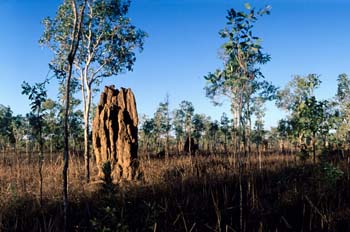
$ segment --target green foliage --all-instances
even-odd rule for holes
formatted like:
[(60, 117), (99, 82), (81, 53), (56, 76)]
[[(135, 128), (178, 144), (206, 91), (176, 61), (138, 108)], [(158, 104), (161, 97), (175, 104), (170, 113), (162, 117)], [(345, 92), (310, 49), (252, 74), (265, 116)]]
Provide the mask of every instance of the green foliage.
[(314, 90), (318, 88), (321, 83), (319, 76), (315, 74), (310, 74), (304, 77), (298, 75), (294, 76), (292, 80), (287, 84), (285, 88), (277, 92), (277, 99), (276, 103), (277, 107), (284, 109), (290, 112), (296, 109), (303, 102), (308, 98), (312, 97), (314, 94)]
[(93, 218), (90, 222), (95, 231), (107, 232), (118, 231), (129, 231), (128, 225), (122, 221), (117, 223), (118, 217), (116, 208), (108, 206), (105, 207), (100, 210), (103, 212), (99, 213), (104, 216), (100, 218)]
[(314, 95), (314, 90), (319, 86), (321, 82), (319, 78), (316, 74), (310, 74), (305, 77), (295, 76), (287, 85), (283, 90), (278, 91), (278, 96), (276, 104), (279, 107), (289, 111), (290, 112), (289, 121), (280, 121), (279, 130), (282, 134), (284, 136), (291, 133), (300, 140), (306, 137), (316, 136), (314, 135), (320, 131), (322, 123), (324, 122), (326, 116), (325, 109), (328, 103), (327, 101), (318, 101)]
[(5, 107), (7, 106), (0, 105), (0, 132), (1, 140), (11, 142), (13, 142), (14, 139), (13, 128), (11, 123), (13, 119), (13, 113), (10, 107)]
[(252, 141), (256, 143), (258, 145), (262, 144), (263, 139), (265, 134), (264, 125), (265, 107), (264, 108), (265, 99), (261, 97), (257, 97), (253, 103), (252, 111), (255, 117), (254, 130), (252, 138)]
[(154, 125), (154, 120), (152, 119), (146, 119), (142, 125), (142, 130), (145, 134), (145, 136), (151, 136), (154, 130), (155, 124)]
[(323, 180), (328, 186), (333, 187), (336, 183), (344, 174), (344, 172), (340, 169), (328, 162), (322, 162), (320, 166), (321, 170), (321, 177)]
[(179, 114), (184, 116), (184, 127), (185, 125), (184, 131), (188, 134), (186, 135), (191, 135), (192, 127), (192, 123), (194, 111), (194, 107), (192, 103), (192, 102), (184, 100), (180, 103), (179, 108), (179, 110), (182, 112)]
[(173, 125), (175, 133), (177, 140), (179, 140), (184, 137), (185, 131), (185, 114), (183, 110), (179, 109), (175, 109), (173, 112)]
[(226, 113), (224, 112), (221, 117), (220, 120), (220, 128), (221, 130), (225, 135), (228, 134), (228, 133), (230, 129), (230, 121)]
[[(261, 71), (261, 65), (265, 64), (270, 60), (270, 56), (264, 53), (261, 44), (261, 39), (253, 34), (254, 26), (259, 17), (270, 13), (271, 6), (267, 6), (257, 11), (248, 4), (245, 4), (246, 12), (242, 11), (238, 12), (234, 9), (230, 9), (226, 18), (228, 21), (226, 27), (219, 32), (221, 38), (227, 41), (222, 45), (223, 63), (223, 69), (218, 69), (214, 72), (209, 74), (204, 77), (207, 82), (205, 88), (206, 94), (213, 102), (216, 105), (221, 104), (217, 97), (224, 96), (229, 98), (231, 102), (231, 109), (235, 122), (235, 128), (236, 136), (241, 138), (244, 144), (244, 149), (246, 152), (247, 136), (247, 122), (250, 122), (252, 113), (250, 106), (257, 96), (261, 97), (267, 100), (273, 99), (277, 89), (270, 83), (262, 79), (264, 77)], [(237, 139), (236, 150), (240, 147)]]
[(336, 134), (335, 132), (336, 139), (341, 142), (344, 149), (350, 141), (350, 81), (349, 77), (345, 74), (340, 74), (338, 78), (338, 86), (337, 91), (332, 107), (335, 109), (333, 113), (334, 115), (332, 123), (336, 129)]
[(216, 120), (214, 120), (214, 121), (210, 123), (209, 128), (209, 136), (210, 136), (212, 141), (216, 142), (215, 139), (216, 141), (217, 134), (219, 131), (219, 122)]
[(42, 152), (43, 140), (42, 136), (44, 121), (44, 115), (45, 107), (44, 109), (43, 104), (47, 99), (46, 85), (48, 82), (48, 80), (45, 80), (45, 81), (41, 83), (37, 83), (32, 86), (27, 83), (28, 82), (23, 82), (22, 87), (22, 94), (27, 95), (29, 100), (32, 102), (30, 104), (32, 112), (29, 114), (27, 116), (29, 120), (29, 124), (30, 124), (32, 128), (33, 134), (37, 140), (40, 144), (41, 148), (41, 155), (43, 155)]
[(280, 119), (278, 123), (277, 129), (280, 138), (286, 139), (290, 136), (293, 135), (293, 126), (292, 121), (284, 119)]
[[(76, 73), (78, 77), (85, 73), (88, 83), (81, 82), (81, 84), (91, 88), (92, 83), (100, 83), (102, 78), (107, 77), (131, 70), (136, 59), (134, 51), (137, 48), (143, 49), (144, 40), (147, 34), (143, 31), (131, 24), (131, 20), (127, 16), (130, 5), (130, 1), (122, 0), (99, 0), (95, 1), (89, 0), (75, 0), (76, 8), (83, 10), (81, 20), (81, 30), (78, 39), (79, 45), (76, 52), (75, 62)], [(74, 10), (70, 1), (64, 1), (58, 10), (55, 18), (48, 17), (43, 20), (43, 24), (45, 28), (44, 32), (40, 40), (40, 44), (48, 46), (56, 54), (50, 65), (59, 78), (64, 78), (66, 74), (63, 70), (67, 70), (67, 55), (72, 42), (71, 36), (74, 25)], [(87, 7), (83, 8), (86, 1)]]
[(201, 114), (194, 114), (192, 121), (193, 129), (192, 136), (198, 141), (199, 141), (203, 134), (205, 127), (204, 129), (204, 125), (205, 115)]
[(192, 103), (193, 102), (191, 102), (184, 100), (180, 103), (180, 110), (184, 113), (185, 121), (186, 126), (189, 126), (191, 124), (191, 120), (194, 112), (194, 107)]
[(338, 84), (336, 96), (339, 102), (346, 105), (343, 106), (348, 106), (350, 103), (350, 80), (347, 74), (344, 73), (339, 75), (337, 80), (338, 82)]
[(154, 115), (154, 124), (155, 128), (154, 128), (159, 135), (163, 135), (163, 136), (169, 133), (171, 129), (171, 125), (170, 120), (171, 120), (169, 110), (169, 101), (167, 100), (164, 102), (159, 103), (159, 105)]
[(242, 12), (237, 12), (233, 9), (229, 9), (227, 18), (228, 20), (226, 28), (219, 32), (221, 38), (229, 40), (222, 46), (224, 57), (224, 70), (217, 70), (213, 73), (210, 73), (204, 77), (207, 81), (207, 86), (205, 87), (206, 95), (216, 103), (215, 97), (219, 95), (234, 95), (239, 96), (239, 91), (246, 91), (247, 84), (257, 78), (263, 76), (258, 65), (264, 64), (270, 60), (270, 56), (262, 52), (261, 39), (253, 35), (253, 29), (258, 17), (270, 12), (270, 7), (268, 6), (257, 12), (252, 8), (248, 13)]
[(47, 80), (41, 83), (36, 83), (35, 85), (31, 86), (26, 82), (24, 81), (22, 85), (22, 94), (27, 95), (29, 100), (32, 102), (30, 104), (32, 112), (37, 112), (41, 113), (42, 109), (43, 109), (42, 105), (45, 100), (46, 102), (47, 94), (45, 85), (49, 82)]

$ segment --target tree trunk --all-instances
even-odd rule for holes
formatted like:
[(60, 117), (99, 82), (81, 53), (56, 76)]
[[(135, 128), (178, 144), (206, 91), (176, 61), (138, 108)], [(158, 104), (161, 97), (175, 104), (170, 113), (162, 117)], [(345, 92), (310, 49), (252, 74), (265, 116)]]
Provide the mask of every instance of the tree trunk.
[(260, 172), (262, 168), (262, 161), (261, 157), (262, 159), (261, 154), (260, 148), (260, 144), (258, 141), (257, 145), (257, 149), (259, 162), (259, 168)]
[(72, 62), (70, 62), (69, 67), (69, 71), (68, 76), (66, 82), (66, 94), (64, 116), (64, 155), (63, 159), (64, 159), (63, 171), (62, 176), (63, 174), (63, 201), (64, 223), (64, 230), (68, 232), (68, 174), (67, 176), (68, 172), (69, 162), (68, 164), (69, 158), (69, 145), (68, 136), (69, 138), (68, 127), (69, 108), (70, 102), (70, 85), (72, 70)]
[(166, 137), (166, 141), (165, 158), (168, 159), (169, 157), (169, 139), (170, 135), (169, 134), (171, 126), (170, 128), (170, 126), (169, 105), (169, 97), (168, 94), (166, 98), (167, 108), (167, 120), (166, 127), (167, 125)]
[(189, 141), (188, 145), (189, 143), (188, 152), (191, 156), (192, 155), (191, 152), (191, 133), (190, 130), (188, 134)]
[(26, 143), (26, 157), (29, 157), (29, 138), (27, 138)]
[(53, 160), (53, 153), (52, 155), (53, 151), (52, 138), (52, 134), (50, 137), (50, 161), (52, 164)]
[(39, 148), (40, 150), (38, 159), (39, 183), (40, 201), (40, 207), (42, 207), (43, 203), (43, 197), (42, 199), (43, 191), (43, 178), (42, 171), (44, 146), (42, 135), (42, 122), (40, 116), (41, 107), (39, 107), (37, 116), (40, 121), (39, 122)]
[(89, 119), (91, 103), (91, 85), (88, 85), (87, 92), (87, 98), (85, 103), (84, 112), (84, 151), (85, 171), (85, 177), (87, 184), (90, 180), (90, 155), (89, 136)]
[(248, 120), (248, 124), (246, 136), (247, 146), (248, 154), (251, 155), (251, 125), (252, 127), (251, 122), (251, 116), (249, 100), (247, 102), (247, 111), (246, 115), (247, 113), (246, 119)]
[(316, 161), (316, 133), (313, 133), (312, 143), (313, 157), (313, 162), (315, 165)]
[(227, 132), (225, 132), (224, 135), (224, 145), (225, 155), (227, 155)]
[(239, 205), (240, 213), (240, 221), (239, 225), (240, 227), (240, 231), (242, 232), (244, 231), (243, 218), (243, 186), (243, 179), (242, 181), (243, 175), (243, 165), (240, 158), (239, 167), (239, 197), (240, 201)]
[(168, 159), (169, 157), (169, 131), (167, 131), (166, 139), (165, 154), (165, 158)]
[(64, 123), (64, 150), (63, 159), (64, 161), (62, 174), (63, 178), (63, 203), (64, 231), (68, 231), (68, 179), (69, 157), (69, 144), (68, 137), (69, 139), (68, 127), (68, 123), (70, 100), (70, 87), (72, 74), (73, 64), (79, 44), (81, 37), (81, 28), (83, 20), (83, 16), (84, 12), (87, 2), (87, 0), (85, 0), (82, 6), (80, 13), (77, 12), (77, 8), (75, 0), (72, 0), (71, 3), (74, 16), (74, 20), (72, 33), (70, 39), (72, 40), (70, 45), (69, 52), (67, 57), (68, 65), (68, 69), (66, 81), (65, 96)]

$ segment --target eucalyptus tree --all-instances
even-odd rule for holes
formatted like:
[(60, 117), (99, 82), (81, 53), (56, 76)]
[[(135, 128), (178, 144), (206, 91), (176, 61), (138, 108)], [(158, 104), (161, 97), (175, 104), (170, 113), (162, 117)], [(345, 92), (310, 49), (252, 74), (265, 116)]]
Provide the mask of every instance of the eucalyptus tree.
[[(286, 141), (290, 140), (293, 138), (292, 133), (293, 135), (293, 130), (291, 121), (287, 119), (282, 119), (278, 121), (277, 132), (278, 133), (277, 136), (280, 141), (279, 142), (281, 153), (284, 154), (286, 153)], [(293, 141), (288, 141), (291, 142)]]
[(194, 114), (193, 118), (192, 119), (193, 130), (192, 135), (193, 137), (197, 142), (199, 144), (203, 135), (205, 128), (204, 122), (206, 117), (204, 114)]
[[(337, 125), (337, 130), (336, 132), (337, 136), (343, 145), (344, 146), (349, 146), (346, 144), (348, 144), (350, 140), (350, 80), (347, 74), (341, 74), (338, 76), (337, 83), (338, 81), (337, 92), (335, 97), (335, 101), (336, 107), (339, 113)], [(348, 149), (348, 147), (343, 148)]]
[[(66, 31), (72, 27), (72, 19), (76, 17), (73, 9), (72, 4), (82, 6), (79, 17), (79, 31), (77, 39), (77, 44), (72, 62), (73, 66), (73, 77), (80, 80), (80, 84), (83, 102), (84, 124), (84, 151), (86, 175), (86, 181), (89, 181), (90, 176), (89, 167), (90, 154), (89, 141), (89, 129), (91, 105), (94, 85), (99, 85), (104, 78), (119, 74), (127, 71), (131, 71), (136, 59), (135, 56), (135, 49), (138, 48), (142, 49), (146, 33), (132, 25), (129, 17), (127, 15), (131, 1), (123, 0), (66, 0), (60, 8), (56, 18), (54, 19), (46, 18), (44, 22), (46, 29), (42, 41), (46, 43), (57, 42), (62, 36), (66, 38)], [(64, 58), (58, 58), (51, 64), (57, 68), (63, 65), (65, 62)]]
[[(257, 11), (248, 4), (245, 4), (248, 12), (240, 11), (238, 12), (233, 9), (229, 9), (227, 18), (228, 20), (226, 28), (219, 32), (221, 38), (228, 40), (223, 45), (223, 70), (218, 69), (214, 73), (210, 73), (204, 77), (207, 81), (206, 89), (206, 95), (213, 100), (214, 104), (219, 104), (218, 97), (222, 95), (228, 97), (231, 103), (231, 109), (235, 123), (236, 137), (240, 135), (244, 144), (244, 153), (247, 153), (246, 147), (247, 143), (246, 138), (246, 132), (247, 116), (250, 117), (249, 108), (250, 100), (252, 93), (256, 92), (257, 83), (264, 77), (260, 69), (260, 65), (264, 64), (270, 60), (270, 56), (263, 52), (261, 44), (261, 39), (253, 34), (253, 29), (255, 24), (259, 17), (270, 13), (270, 5)], [(236, 152), (239, 150), (240, 138), (236, 142)]]
[(45, 133), (49, 140), (49, 146), (51, 161), (52, 161), (53, 146), (55, 145), (56, 148), (59, 147), (59, 142), (61, 138), (61, 128), (59, 120), (59, 113), (58, 115), (59, 109), (59, 104), (55, 101), (49, 98), (43, 103), (42, 107), (46, 110), (45, 120)]
[[(319, 134), (322, 140), (323, 144), (323, 151), (330, 149), (329, 142), (329, 138), (334, 138), (334, 135), (338, 133), (338, 128), (339, 116), (339, 112), (335, 105), (337, 104), (335, 102), (331, 100), (326, 100), (328, 101), (323, 101), (324, 104), (323, 109), (323, 119), (319, 126)], [(347, 143), (344, 145), (347, 146)], [(332, 132), (335, 131), (335, 133)]]
[(211, 147), (211, 139), (210, 134), (211, 120), (210, 116), (204, 116), (203, 121), (203, 130), (204, 128), (203, 135), (203, 147), (206, 151), (210, 151)]
[(226, 113), (224, 111), (220, 119), (220, 129), (222, 132), (224, 136), (224, 148), (226, 155), (227, 153), (227, 142), (228, 144), (227, 139), (229, 134), (230, 126), (230, 121)]
[(13, 136), (13, 132), (11, 127), (11, 123), (13, 119), (13, 113), (10, 107), (8, 105), (7, 107), (3, 105), (0, 104), (0, 137), (1, 141), (0, 145), (2, 146), (3, 152), (4, 154), (7, 146), (11, 143), (11, 139)]
[(230, 9), (227, 16), (228, 21), (225, 29), (219, 32), (221, 38), (228, 40), (223, 45), (223, 70), (217, 69), (214, 73), (210, 73), (205, 77), (207, 84), (205, 88), (207, 96), (212, 99), (215, 104), (218, 104), (217, 97), (223, 95), (229, 98), (231, 105), (231, 109), (235, 123), (236, 135), (236, 153), (239, 153), (240, 173), (240, 229), (243, 230), (243, 208), (242, 181), (241, 183), (243, 166), (241, 157), (240, 146), (242, 139), (244, 147), (244, 155), (247, 155), (247, 142), (246, 133), (247, 117), (251, 117), (249, 107), (251, 95), (254, 91), (254, 87), (253, 83), (264, 77), (259, 67), (270, 60), (270, 56), (264, 53), (261, 44), (261, 39), (253, 34), (253, 29), (255, 24), (259, 17), (270, 13), (270, 6), (267, 6), (257, 11), (251, 8), (250, 4), (245, 4), (247, 12)]
[(175, 109), (172, 114), (173, 116), (173, 127), (176, 139), (176, 143), (178, 155), (182, 149), (180, 148), (183, 147), (184, 142), (185, 130), (185, 114), (183, 110), (181, 109)]
[(167, 158), (169, 155), (169, 140), (171, 128), (171, 120), (169, 106), (169, 97), (167, 96), (164, 102), (159, 103), (159, 105), (154, 115), (154, 118), (155, 128), (159, 135), (158, 137), (160, 138), (165, 137), (165, 154)]
[(14, 144), (15, 152), (20, 154), (21, 152), (20, 147), (20, 143), (25, 135), (25, 118), (21, 115), (15, 115), (17, 116), (13, 116), (11, 121), (11, 125), (10, 125), (14, 141)]
[(315, 164), (316, 160), (316, 134), (321, 130), (321, 126), (323, 122), (325, 119), (325, 106), (327, 106), (327, 101), (319, 101), (314, 97), (316, 96), (312, 96), (309, 98), (305, 99), (305, 101), (298, 105), (298, 118), (297, 118), (299, 126), (301, 127), (303, 132), (306, 136), (311, 138), (313, 157), (313, 161)]
[[(309, 135), (310, 130), (316, 133), (316, 129), (313, 124), (318, 121), (319, 121), (322, 113), (321, 110), (324, 107), (320, 107), (325, 103), (318, 102), (314, 97), (314, 90), (320, 86), (321, 81), (318, 75), (314, 74), (310, 74), (304, 77), (297, 75), (288, 83), (284, 89), (278, 91), (276, 105), (280, 108), (286, 110), (289, 114), (289, 120), (293, 129), (294, 136), (298, 141), (300, 149), (305, 145), (304, 141)], [(313, 120), (307, 118), (312, 116), (312, 115), (316, 118)]]
[(32, 102), (30, 104), (31, 108), (31, 112), (29, 115), (29, 121), (32, 128), (33, 134), (36, 140), (38, 141), (40, 150), (38, 159), (39, 175), (39, 179), (40, 203), (41, 207), (43, 202), (42, 196), (43, 188), (43, 180), (42, 169), (44, 157), (44, 142), (43, 133), (45, 108), (43, 108), (43, 104), (47, 99), (47, 93), (46, 88), (47, 80), (41, 83), (37, 83), (31, 87), (27, 82), (23, 82), (22, 87), (22, 94), (27, 95), (29, 100)]
[(179, 107), (182, 112), (183, 112), (184, 116), (184, 121), (185, 129), (184, 131), (186, 132), (188, 141), (189, 141), (188, 151), (185, 152), (191, 153), (191, 140), (192, 126), (192, 122), (194, 111), (194, 107), (192, 103), (193, 102), (191, 102), (184, 100), (180, 103)]
[(216, 147), (218, 140), (217, 142), (218, 134), (220, 129), (219, 122), (217, 120), (213, 120), (215, 121), (210, 122), (209, 127), (209, 138), (211, 145), (211, 149), (210, 149), (212, 153), (215, 153), (217, 151)]
[(156, 139), (155, 132), (155, 123), (153, 118), (149, 118), (146, 116), (144, 116), (143, 120), (142, 118), (141, 130), (143, 134), (143, 142), (145, 146), (145, 149), (144, 149), (148, 154), (150, 144), (155, 143), (155, 137)]
[(54, 19), (48, 18), (44, 19), (43, 23), (45, 27), (45, 30), (41, 39), (40, 43), (48, 46), (53, 51), (54, 55), (52, 60), (49, 65), (57, 77), (63, 81), (65, 81), (65, 95), (64, 122), (63, 120), (64, 128), (64, 153), (63, 157), (64, 162), (62, 174), (63, 178), (63, 198), (64, 230), (68, 232), (68, 182), (69, 152), (69, 143), (68, 139), (69, 135), (68, 126), (68, 122), (70, 103), (70, 93), (71, 81), (73, 73), (74, 64), (77, 58), (77, 52), (83, 36), (83, 26), (85, 19), (87, 4), (88, 0), (65, 0), (59, 7)]
[(261, 97), (257, 97), (259, 98), (256, 98), (253, 104), (252, 111), (255, 117), (254, 134), (252, 137), (253, 137), (253, 141), (255, 142), (258, 154), (259, 154), (259, 160), (261, 160), (260, 146), (262, 144), (264, 137), (264, 132), (265, 134), (264, 127), (264, 120), (266, 108), (264, 106), (265, 100)]
[(277, 92), (277, 97), (276, 106), (282, 109), (291, 114), (298, 105), (305, 101), (305, 99), (309, 97), (314, 96), (314, 91), (320, 86), (321, 82), (319, 75), (315, 74), (309, 74), (306, 76), (295, 75), (291, 81), (289, 81), (285, 87)]

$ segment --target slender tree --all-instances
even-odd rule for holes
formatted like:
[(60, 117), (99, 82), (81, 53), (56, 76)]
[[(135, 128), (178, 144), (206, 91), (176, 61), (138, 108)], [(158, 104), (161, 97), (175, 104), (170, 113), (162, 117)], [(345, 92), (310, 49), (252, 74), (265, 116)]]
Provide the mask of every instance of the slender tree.
[(189, 146), (188, 147), (188, 151), (185, 152), (188, 152), (190, 155), (191, 153), (191, 142), (192, 136), (191, 138), (192, 128), (192, 119), (194, 112), (194, 108), (192, 103), (188, 101), (185, 100), (180, 103), (180, 109), (183, 113), (184, 111), (184, 117), (185, 129), (187, 136)]
[(156, 139), (155, 132), (155, 123), (153, 118), (149, 118), (145, 117), (143, 122), (141, 126), (142, 129), (141, 130), (143, 134), (144, 139), (145, 149), (144, 149), (148, 155), (149, 153), (149, 147), (151, 144), (155, 144), (155, 137)]
[(1, 144), (3, 152), (4, 154), (7, 147), (8, 147), (11, 142), (11, 138), (13, 137), (13, 133), (11, 127), (11, 123), (13, 119), (13, 113), (10, 107), (8, 105), (7, 107), (3, 105), (0, 104), (0, 135), (1, 141), (0, 146)]
[[(244, 144), (244, 153), (246, 153), (246, 147), (247, 143), (246, 136), (246, 132), (247, 116), (250, 116), (249, 106), (251, 95), (259, 85), (257, 83), (259, 78), (263, 77), (259, 65), (264, 64), (270, 60), (270, 56), (264, 53), (260, 44), (261, 39), (253, 35), (253, 29), (258, 17), (270, 13), (270, 7), (268, 6), (258, 11), (252, 10), (250, 5), (246, 3), (247, 12), (238, 12), (233, 9), (229, 9), (227, 18), (228, 20), (226, 28), (219, 33), (221, 37), (228, 40), (223, 46), (223, 52), (224, 68), (221, 70), (217, 70), (213, 73), (209, 73), (205, 78), (207, 81), (207, 85), (205, 88), (207, 96), (212, 99), (215, 104), (219, 104), (217, 97), (223, 95), (228, 97), (231, 102), (231, 109), (235, 123), (236, 137), (241, 138)], [(240, 138), (236, 142), (236, 151), (238, 151), (240, 144)]]
[(219, 122), (217, 120), (213, 120), (215, 121), (210, 122), (209, 127), (209, 136), (211, 143), (211, 152), (214, 153), (217, 151), (216, 147), (218, 134), (219, 130)]
[(206, 91), (206, 95), (213, 100), (214, 103), (218, 103), (217, 96), (223, 95), (228, 97), (231, 102), (231, 109), (235, 123), (236, 135), (236, 151), (239, 155), (240, 171), (240, 228), (243, 232), (243, 214), (242, 177), (242, 170), (243, 166), (241, 157), (240, 146), (242, 140), (244, 146), (243, 151), (244, 155), (247, 156), (247, 145), (248, 143), (246, 134), (246, 126), (250, 119), (250, 104), (251, 94), (255, 91), (256, 83), (260, 79), (264, 77), (260, 69), (260, 65), (264, 64), (270, 60), (270, 56), (262, 52), (261, 39), (253, 34), (253, 28), (259, 16), (270, 13), (270, 5), (258, 11), (251, 8), (250, 4), (245, 4), (247, 12), (230, 9), (227, 16), (228, 21), (225, 29), (220, 32), (220, 36), (228, 41), (223, 46), (223, 52), (224, 68), (211, 73), (204, 77), (207, 81)]
[(43, 137), (44, 117), (44, 113), (45, 108), (43, 108), (43, 104), (47, 99), (47, 93), (45, 85), (46, 85), (47, 81), (42, 82), (44, 83), (37, 83), (33, 86), (30, 86), (27, 82), (23, 82), (22, 87), (22, 94), (26, 94), (31, 102), (30, 104), (32, 112), (29, 115), (29, 121), (33, 131), (35, 137), (39, 144), (40, 151), (39, 152), (38, 162), (39, 182), (40, 203), (41, 207), (43, 203), (42, 195), (43, 191), (43, 180), (42, 169), (44, 157), (44, 141)]
[(166, 96), (165, 101), (160, 103), (155, 113), (154, 118), (155, 128), (159, 135), (159, 139), (165, 138), (165, 154), (167, 158), (169, 155), (169, 141), (171, 126), (171, 121), (169, 107), (169, 98), (170, 97)]
[(47, 45), (53, 51), (54, 55), (53, 59), (50, 64), (51, 67), (58, 78), (65, 81), (65, 98), (64, 121), (64, 162), (62, 175), (63, 177), (63, 186), (64, 230), (68, 232), (68, 181), (69, 153), (69, 145), (68, 136), (69, 138), (68, 124), (70, 100), (70, 90), (73, 71), (73, 66), (76, 59), (78, 49), (82, 39), (82, 28), (84, 21), (85, 11), (88, 0), (65, 0), (59, 8), (54, 19), (47, 18), (43, 21), (45, 28), (44, 34), (40, 41), (40, 43)]
[(203, 135), (203, 133), (205, 129), (204, 125), (205, 115), (203, 114), (194, 114), (194, 115), (192, 120), (193, 130), (192, 134), (193, 138), (197, 141), (198, 145)]
[(179, 155), (182, 149), (184, 141), (185, 131), (185, 113), (181, 108), (179, 109), (175, 109), (173, 112), (173, 126), (175, 134), (176, 139), (177, 151)]
[(252, 111), (255, 117), (255, 124), (254, 128), (253, 141), (254, 141), (256, 145), (256, 149), (259, 157), (259, 167), (261, 170), (261, 156), (260, 145), (262, 144), (264, 137), (264, 132), (265, 134), (264, 127), (264, 118), (266, 109), (264, 106), (264, 99), (260, 97), (259, 97), (255, 99), (254, 104), (252, 108)]
[(320, 131), (322, 123), (325, 119), (325, 106), (327, 106), (327, 101), (318, 101), (315, 96), (305, 99), (305, 101), (298, 105), (297, 112), (298, 116), (297, 118), (298, 124), (301, 128), (306, 137), (311, 138), (313, 158), (313, 162), (316, 163), (316, 134)]
[(349, 77), (345, 74), (340, 74), (337, 79), (338, 83), (337, 92), (335, 97), (335, 101), (336, 107), (339, 113), (337, 123), (337, 136), (341, 143), (342, 143), (343, 149), (348, 150), (349, 150), (349, 146), (348, 145), (350, 141), (350, 81)]
[(220, 120), (220, 128), (224, 135), (224, 148), (226, 155), (227, 153), (227, 145), (228, 141), (227, 143), (228, 134), (230, 127), (229, 122), (230, 124), (230, 121), (228, 117), (225, 112), (224, 112), (221, 117)]

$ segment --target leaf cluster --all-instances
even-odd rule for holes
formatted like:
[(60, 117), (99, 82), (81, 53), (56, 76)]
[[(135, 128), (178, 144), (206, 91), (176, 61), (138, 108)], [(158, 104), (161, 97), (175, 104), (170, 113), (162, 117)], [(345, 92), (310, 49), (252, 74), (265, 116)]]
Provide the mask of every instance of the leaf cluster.
[[(89, 86), (94, 82), (100, 83), (101, 78), (107, 77), (131, 70), (135, 61), (135, 48), (143, 49), (144, 39), (147, 35), (144, 31), (138, 29), (133, 25), (127, 15), (131, 1), (117, 0), (74, 0), (78, 9), (83, 8), (81, 30), (78, 38), (80, 43), (77, 49), (74, 64), (75, 69), (73, 71), (75, 77), (80, 75), (85, 72), (89, 75)], [(65, 1), (59, 8), (55, 18), (48, 17), (43, 20), (43, 24), (45, 28), (43, 35), (39, 42), (43, 45), (48, 46), (54, 53), (54, 57), (50, 64), (50, 68), (54, 71), (57, 77), (61, 79), (65, 79), (67, 72), (67, 56), (73, 40), (72, 35), (72, 31), (74, 27), (74, 12), (70, 1)], [(81, 7), (86, 3), (86, 8)]]

